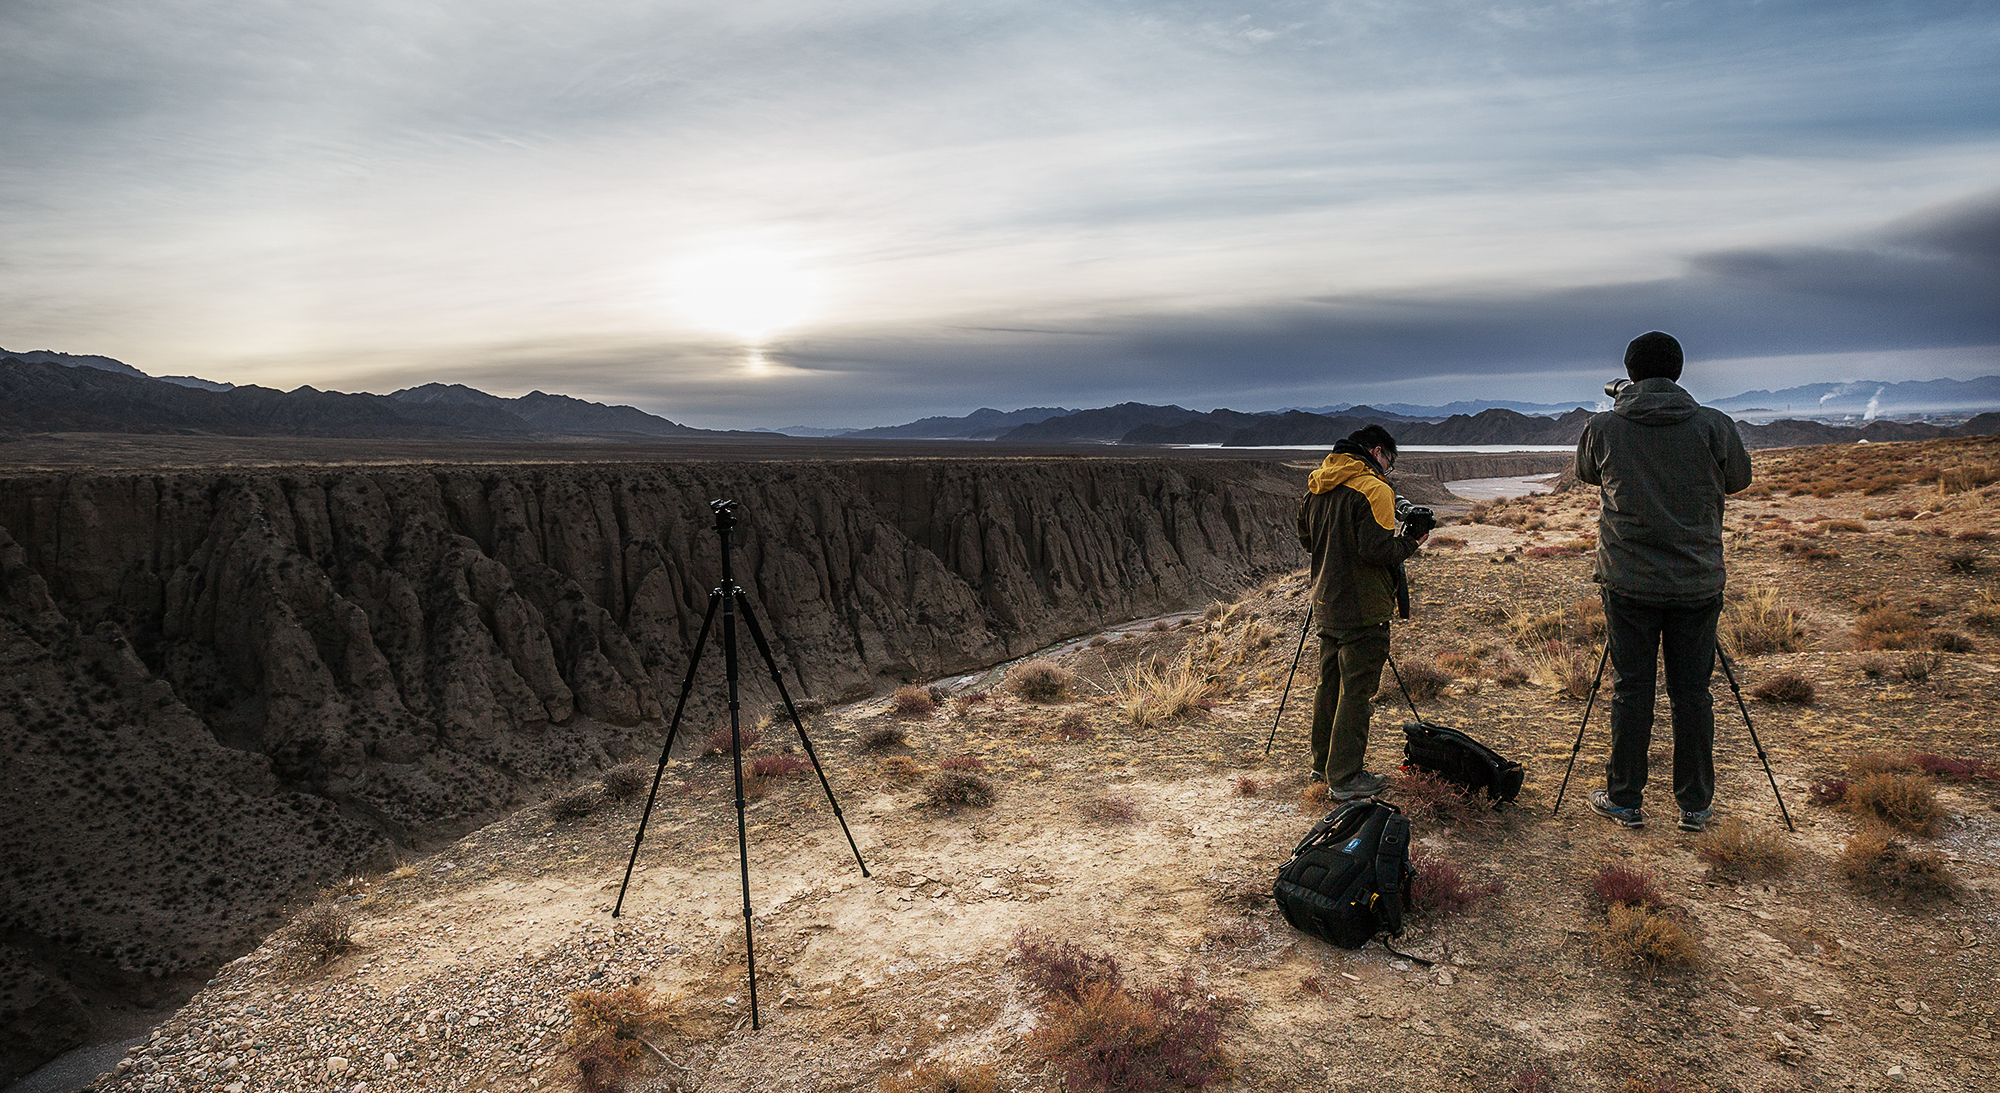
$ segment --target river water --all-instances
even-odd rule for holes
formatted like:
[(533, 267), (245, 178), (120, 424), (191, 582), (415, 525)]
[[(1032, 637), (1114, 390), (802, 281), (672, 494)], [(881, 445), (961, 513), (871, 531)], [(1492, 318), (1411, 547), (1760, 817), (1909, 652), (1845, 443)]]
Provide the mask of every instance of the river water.
[(1451, 493), (1472, 501), (1487, 501), (1553, 492), (1553, 483), (1558, 474), (1552, 472), (1545, 474), (1448, 481), (1444, 484)]

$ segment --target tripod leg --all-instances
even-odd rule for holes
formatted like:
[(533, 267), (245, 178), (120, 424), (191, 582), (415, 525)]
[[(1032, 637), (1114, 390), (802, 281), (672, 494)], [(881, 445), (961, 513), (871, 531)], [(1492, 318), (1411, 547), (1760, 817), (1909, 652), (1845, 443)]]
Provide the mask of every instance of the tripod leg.
[(1400, 671), (1396, 667), (1392, 656), (1387, 656), (1387, 662), (1397, 682), (1399, 688), (1405, 696), (1406, 702), (1411, 708), (1413, 716), (1420, 724), (1423, 720), (1414, 703), (1413, 698), (1400, 675)]
[(748, 603), (746, 595), (740, 589), (735, 593), (736, 604), (771, 677), (818, 777), (826, 797), (847, 840), (864, 877), (871, 875), (861, 855), (799, 715), (785, 685), (770, 646)]
[(723, 618), (723, 641), (726, 667), (727, 699), (731, 728), (731, 748), (734, 772), (735, 798), (744, 925), (745, 929), (748, 985), (753, 1031), (759, 1027), (759, 1021), (750, 884), (747, 858), (746, 799), (745, 795), (740, 724), (739, 664), (737, 655), (735, 601), (725, 590), (717, 590), (724, 597)]
[(1300, 662), (1311, 626), (1312, 617), (1309, 609), (1302, 627), (1300, 641), (1283, 690), (1281, 694), (1281, 700), (1275, 717), (1265, 753), (1267, 758), (1271, 752), (1296, 670)]
[(1743, 715), (1753, 746), (1766, 774), (1788, 831), (1796, 831), (1777, 785), (1765, 751), (1755, 731), (1731, 663), (1718, 644), (1717, 655)]
[(690, 657), (686, 675), (637, 832), (628, 864), (611, 917), (618, 918), (626, 892), (636, 863), (636, 859), (657, 794), (694, 681), (697, 669), (714, 619), (723, 597), (718, 589), (711, 592), (709, 606)]
[(1601, 684), (1602, 677), (1609, 653), (1610, 639), (1607, 632), (1605, 646), (1586, 702), (1586, 706), (1572, 750), (1558, 796), (1551, 816), (1558, 814), (1583, 740), (1589, 717)]

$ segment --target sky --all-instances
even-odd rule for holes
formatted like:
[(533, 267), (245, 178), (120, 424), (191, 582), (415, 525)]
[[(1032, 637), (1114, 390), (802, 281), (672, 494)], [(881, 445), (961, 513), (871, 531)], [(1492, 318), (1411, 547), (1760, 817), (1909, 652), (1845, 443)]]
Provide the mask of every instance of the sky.
[(1357, 402), (1594, 399), (1637, 333), (1664, 328), (1687, 347), (1686, 386), (1700, 398), (1828, 380), (1971, 378), (2000, 370), (2000, 5), (1978, 2), (1459, 0), (1203, 3), (1168, 0), (770, 0), (525, 3), (512, 0), (0, 0), (0, 345), (113, 356), (154, 375), (381, 393), (428, 382), (462, 383), (508, 397), (537, 389), (632, 405), (698, 427), (870, 426), (977, 409), (1148, 402), (1251, 410)]

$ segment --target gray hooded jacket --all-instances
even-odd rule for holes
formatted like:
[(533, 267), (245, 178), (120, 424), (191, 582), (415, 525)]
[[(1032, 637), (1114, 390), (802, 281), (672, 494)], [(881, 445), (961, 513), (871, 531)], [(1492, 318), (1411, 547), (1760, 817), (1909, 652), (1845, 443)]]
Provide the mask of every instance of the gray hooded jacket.
[(1660, 604), (1694, 604), (1712, 600), (1723, 592), (1725, 580), (1722, 540), (1723, 497), (1749, 486), (1752, 475), (1748, 454), (1731, 418), (1716, 409), (1702, 407), (1679, 385), (1662, 377), (1634, 382), (1618, 396), (1611, 411), (1593, 416), (1585, 427), (1576, 452), (1576, 473), (1582, 481), (1602, 488), (1595, 580), (1631, 599)]

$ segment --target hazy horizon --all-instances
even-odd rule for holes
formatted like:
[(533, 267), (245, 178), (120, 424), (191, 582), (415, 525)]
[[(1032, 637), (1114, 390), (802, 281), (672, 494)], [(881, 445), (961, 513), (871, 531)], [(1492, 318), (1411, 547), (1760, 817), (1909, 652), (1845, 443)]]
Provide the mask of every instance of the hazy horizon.
[(507, 397), (542, 388), (707, 427), (868, 427), (993, 406), (1443, 404), (1477, 392), (1525, 403), (1594, 398), (1632, 335), (1665, 328), (1688, 346), (1687, 386), (1705, 399), (1819, 381), (1971, 378), (2000, 372), (2000, 11), (1979, 3), (1686, 5), (1635, 0), (1252, 3), (1222, 11), (1204, 3), (1016, 0), (975, 7), (912, 2), (602, 3), (575, 11), (506, 0), (305, 2), (275, 7), (26, 1), (0, 11), (0, 343), (113, 356), (152, 374), (372, 392), (454, 381)]

